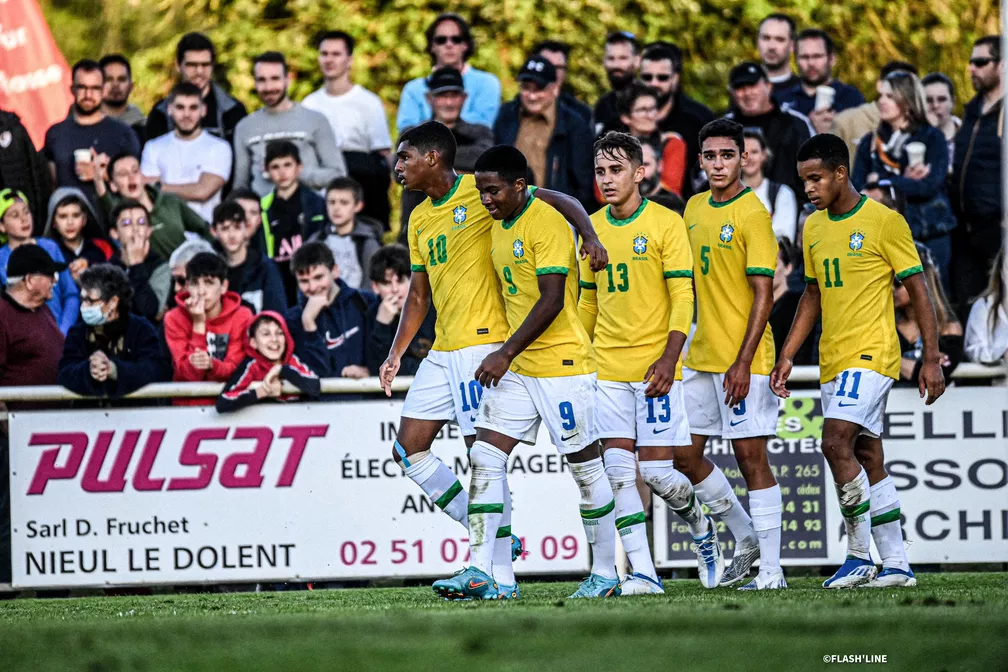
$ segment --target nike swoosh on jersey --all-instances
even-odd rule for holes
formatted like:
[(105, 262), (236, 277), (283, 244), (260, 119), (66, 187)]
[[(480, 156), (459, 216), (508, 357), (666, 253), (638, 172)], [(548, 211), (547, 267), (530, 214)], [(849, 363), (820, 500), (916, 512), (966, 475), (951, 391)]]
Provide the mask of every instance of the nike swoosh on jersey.
[(659, 434), (669, 430), (671, 428), (665, 428), (660, 430), (658, 429), (653, 429), (653, 434)]
[(573, 438), (579, 434), (579, 432), (575, 432), (575, 433), (569, 436), (562, 436), (561, 439), (563, 441), (567, 441)]
[(838, 406), (841, 407), (848, 407), (857, 406), (857, 403), (848, 403), (838, 402)]
[(697, 224), (693, 224), (688, 227), (688, 230), (693, 230), (691, 229), (697, 226)]
[(747, 419), (748, 418), (737, 421), (732, 421), (728, 424), (732, 427), (736, 426), (747, 421)]
[(821, 242), (821, 240), (810, 244), (809, 247), (810, 251), (812, 249)]

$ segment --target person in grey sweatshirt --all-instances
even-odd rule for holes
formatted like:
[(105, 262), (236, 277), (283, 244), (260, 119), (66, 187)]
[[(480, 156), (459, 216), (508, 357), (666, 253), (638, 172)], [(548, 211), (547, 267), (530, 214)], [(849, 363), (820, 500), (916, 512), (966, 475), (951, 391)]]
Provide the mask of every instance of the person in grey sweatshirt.
[(277, 52), (266, 52), (253, 59), (253, 72), (257, 94), (264, 107), (242, 119), (234, 129), (234, 188), (250, 187), (262, 197), (274, 188), (267, 176), (264, 163), (266, 144), (274, 140), (289, 140), (298, 146), (303, 166), (300, 182), (312, 190), (321, 191), (331, 180), (347, 175), (346, 164), (332, 129), (325, 116), (290, 100), (288, 93), (290, 77), (284, 56)]

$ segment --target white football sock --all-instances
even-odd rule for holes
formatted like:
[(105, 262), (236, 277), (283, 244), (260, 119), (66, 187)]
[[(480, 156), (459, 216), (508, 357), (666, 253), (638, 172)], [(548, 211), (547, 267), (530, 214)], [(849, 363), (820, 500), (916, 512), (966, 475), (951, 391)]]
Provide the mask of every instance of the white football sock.
[(847, 555), (866, 560), (870, 559), (870, 488), (868, 478), (862, 467), (853, 480), (845, 484), (835, 483), (841, 510), (846, 528), (848, 549)]
[(470, 555), (470, 566), (478, 568), (488, 574), (492, 574), (494, 549), (496, 544), (496, 535), (501, 523), (504, 509), (504, 492), (508, 487), (506, 479), (506, 467), (508, 455), (486, 442), (476, 441), (470, 452), (471, 471), (470, 500), (468, 508)]
[(632, 452), (617, 448), (610, 448), (604, 453), (605, 472), (612, 489), (615, 505), (615, 525), (623, 546), (634, 572), (644, 575), (657, 580), (647, 536), (645, 513), (641, 499), (636, 487), (637, 471), (637, 460)]
[(644, 480), (655, 494), (667, 503), (670, 508), (688, 524), (691, 535), (695, 538), (702, 538), (708, 533), (709, 527), (707, 517), (703, 514), (700, 504), (695, 495), (694, 488), (685, 475), (674, 469), (673, 460), (658, 460), (656, 461), (642, 461), (639, 466)]
[[(400, 464), (406, 475), (418, 485), (438, 508), (468, 529), (467, 513), (469, 497), (455, 475), (446, 464), (428, 450), (406, 457), (404, 449), (400, 454), (402, 460)], [(401, 447), (396, 441), (396, 449), (398, 453)]]
[(871, 533), (882, 559), (883, 568), (896, 568), (906, 571), (910, 570), (901, 527), (900, 504), (897, 492), (891, 477), (887, 476), (870, 488), (871, 515)]
[(780, 571), (782, 500), (781, 491), (778, 484), (770, 488), (749, 491), (749, 500), (750, 510), (753, 526), (758, 536), (760, 551), (760, 573), (766, 576)]
[(592, 550), (592, 573), (608, 579), (618, 579), (615, 566), (615, 506), (613, 492), (606, 474), (602, 458), (596, 458), (586, 462), (570, 464), (572, 474), (579, 487), (581, 494), (580, 511), (587, 540)]
[(513, 566), (511, 540), (512, 533), (511, 528), (511, 518), (512, 510), (510, 489), (505, 482), (503, 493), (504, 498), (502, 515), (494, 544), (493, 561), (493, 576), (499, 585), (506, 585), (510, 586), (516, 583)]
[(713, 515), (725, 522), (734, 537), (736, 544), (746, 538), (756, 536), (752, 520), (740, 503), (724, 473), (716, 465), (709, 476), (699, 483), (693, 486), (697, 497), (702, 503), (707, 505)]

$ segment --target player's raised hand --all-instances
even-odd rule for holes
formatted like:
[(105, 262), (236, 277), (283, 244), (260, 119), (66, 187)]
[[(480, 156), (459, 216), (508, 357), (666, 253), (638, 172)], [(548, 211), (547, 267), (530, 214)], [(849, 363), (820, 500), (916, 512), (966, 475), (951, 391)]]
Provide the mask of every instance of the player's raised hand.
[(919, 374), (919, 391), (921, 399), (928, 395), (925, 404), (930, 405), (934, 403), (945, 391), (945, 379), (940, 365), (935, 362), (926, 362), (922, 364)]
[(504, 354), (501, 350), (496, 350), (485, 357), (475, 372), (474, 376), (480, 383), (484, 387), (496, 386), (507, 371), (512, 360)]
[(650, 383), (644, 392), (647, 397), (662, 397), (668, 394), (674, 382), (675, 378), (676, 361), (663, 356), (649, 366), (644, 378), (644, 382)]
[(737, 359), (727, 371), (724, 379), (723, 388), (726, 393), (724, 403), (728, 406), (734, 406), (744, 400), (748, 394), (750, 385), (750, 365), (742, 361)]
[(770, 387), (776, 396), (787, 399), (790, 395), (790, 391), (785, 387), (793, 367), (792, 360), (785, 358), (780, 358), (771, 373), (770, 380)]
[(401, 365), (401, 360), (399, 356), (391, 352), (387, 358), (380, 367), (379, 372), (379, 377), (381, 386), (387, 397), (391, 397), (391, 385)]
[(605, 268), (608, 263), (608, 253), (597, 237), (590, 240), (582, 239), (582, 243), (580, 253), (582, 259), (589, 258), (591, 270), (597, 272)]

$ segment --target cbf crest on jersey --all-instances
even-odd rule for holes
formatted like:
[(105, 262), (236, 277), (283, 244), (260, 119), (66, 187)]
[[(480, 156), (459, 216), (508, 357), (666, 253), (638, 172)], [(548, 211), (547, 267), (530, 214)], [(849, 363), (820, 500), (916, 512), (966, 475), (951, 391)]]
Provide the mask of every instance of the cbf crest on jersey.
[(859, 230), (855, 230), (850, 234), (849, 246), (852, 251), (858, 252), (862, 249), (865, 237), (864, 233)]
[(728, 243), (732, 240), (734, 232), (734, 228), (730, 222), (725, 222), (721, 228), (719, 238), (722, 243)]
[(524, 242), (520, 239), (516, 239), (513, 244), (513, 253), (514, 257), (519, 259), (524, 256)]
[(647, 251), (648, 240), (645, 234), (639, 233), (633, 238), (633, 252), (637, 255), (644, 255)]
[(464, 223), (467, 217), (467, 209), (465, 205), (458, 205), (452, 212), (453, 216), (453, 220), (455, 224), (460, 224)]

